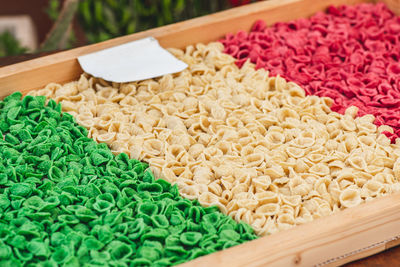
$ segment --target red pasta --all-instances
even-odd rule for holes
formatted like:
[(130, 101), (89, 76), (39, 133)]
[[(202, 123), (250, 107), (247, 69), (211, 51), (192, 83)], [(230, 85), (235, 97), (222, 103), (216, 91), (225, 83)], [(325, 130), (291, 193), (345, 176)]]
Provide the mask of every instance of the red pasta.
[(332, 110), (342, 113), (351, 105), (357, 106), (359, 110), (358, 115), (372, 114), (376, 116), (375, 124), (379, 126), (383, 124), (394, 127), (394, 133), (384, 132), (393, 141), (400, 136), (400, 17), (395, 16), (383, 3), (378, 4), (362, 4), (354, 6), (329, 7), (326, 13), (320, 12), (308, 19), (300, 19), (286, 23), (277, 23), (271, 27), (266, 27), (266, 23), (260, 20), (254, 24), (250, 33), (241, 31), (235, 34), (229, 34), (221, 41), (225, 47), (225, 52), (237, 58), (236, 64), (241, 67), (248, 59), (256, 64), (256, 68), (264, 68), (269, 70), (272, 75), (280, 75), (289, 80), (296, 82), (304, 88), (307, 94), (331, 97), (334, 101)]

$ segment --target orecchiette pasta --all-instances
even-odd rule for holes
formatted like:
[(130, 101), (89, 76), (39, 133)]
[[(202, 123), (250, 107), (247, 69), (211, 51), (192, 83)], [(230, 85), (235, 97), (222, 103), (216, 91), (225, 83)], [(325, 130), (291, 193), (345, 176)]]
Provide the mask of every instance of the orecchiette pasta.
[(374, 117), (370, 115), (356, 118), (357, 107), (350, 107), (344, 115), (330, 111), (331, 99), (307, 96), (300, 87), (279, 77), (269, 77), (266, 70), (256, 70), (247, 62), (241, 69), (237, 68), (232, 57), (222, 53), (222, 45), (217, 43), (207, 45), (188, 46), (185, 51), (171, 50), (173, 54), (188, 64), (189, 68), (179, 73), (145, 81), (123, 84), (113, 84), (84, 75), (77, 81), (62, 85), (51, 84), (41, 90), (30, 93), (51, 97), (63, 104), (64, 110), (75, 115), (78, 122), (89, 129), (89, 135), (97, 141), (107, 143), (115, 153), (126, 152), (132, 157), (149, 162), (156, 176), (177, 184), (182, 195), (190, 199), (197, 199), (204, 205), (217, 205), (224, 212), (239, 220), (243, 220), (252, 225), (259, 235), (269, 234), (328, 215), (343, 208), (352, 207), (370, 199), (388, 194), (399, 189), (400, 169), (399, 144), (390, 144), (390, 140), (379, 133), (392, 130), (385, 126), (376, 127), (373, 123)]

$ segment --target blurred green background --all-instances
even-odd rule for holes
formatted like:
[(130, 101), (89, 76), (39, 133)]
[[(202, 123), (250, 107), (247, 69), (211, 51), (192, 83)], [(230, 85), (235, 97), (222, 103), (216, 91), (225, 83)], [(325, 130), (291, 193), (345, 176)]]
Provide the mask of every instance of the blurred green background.
[(78, 17), (90, 43), (102, 41), (118, 36), (124, 35), (160, 26), (183, 20), (215, 12), (229, 7), (228, 1), (224, 0), (212, 0), (210, 1), (200, 0), (107, 0), (101, 1), (95, 0), (84, 0), (79, 5)]
[[(79, 0), (49, 0), (48, 5), (45, 9), (46, 14), (54, 21), (55, 25), (38, 51), (29, 51), (32, 52), (38, 52), (56, 50), (70, 48), (76, 46), (77, 39), (75, 35), (74, 30), (71, 25), (74, 19), (77, 21), (77, 25), (84, 34), (84, 43), (94, 43), (117, 37), (192, 18), (212, 13), (232, 7), (258, 1), (256, 0)], [(17, 40), (8, 32), (0, 33), (0, 57), (25, 53), (28, 51), (19, 45)]]

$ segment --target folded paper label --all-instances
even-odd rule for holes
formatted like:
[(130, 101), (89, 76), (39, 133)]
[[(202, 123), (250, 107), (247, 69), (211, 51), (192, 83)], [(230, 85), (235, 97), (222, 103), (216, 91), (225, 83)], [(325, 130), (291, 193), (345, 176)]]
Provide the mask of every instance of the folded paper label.
[(102, 79), (113, 82), (130, 82), (158, 77), (167, 74), (179, 72), (187, 68), (187, 64), (179, 60), (166, 50), (161, 47), (156, 39), (152, 37), (142, 39), (82, 56), (77, 58), (84, 71), (89, 74)]

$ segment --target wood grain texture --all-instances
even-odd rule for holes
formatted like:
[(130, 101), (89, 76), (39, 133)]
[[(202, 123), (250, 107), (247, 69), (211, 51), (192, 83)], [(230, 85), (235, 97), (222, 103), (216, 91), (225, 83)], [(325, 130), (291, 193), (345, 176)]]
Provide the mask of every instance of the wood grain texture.
[(163, 47), (170, 47), (183, 48), (190, 44), (194, 44), (199, 42), (206, 43), (217, 40), (223, 37), (226, 33), (233, 32), (240, 30), (249, 30), (252, 24), (258, 19), (263, 19), (269, 24), (281, 21), (287, 21), (298, 18), (307, 17), (318, 11), (324, 10), (329, 5), (353, 4), (364, 2), (363, 0), (273, 0), (271, 1), (264, 1), (236, 8), (194, 19), (134, 34), (109, 40), (96, 44), (74, 49), (37, 59), (0, 68), (0, 97), (3, 97), (17, 90), (24, 92), (34, 89), (40, 88), (51, 82), (63, 83), (78, 78), (82, 71), (77, 61), (77, 57), (83, 55), (139, 39), (150, 36), (157, 38)]

